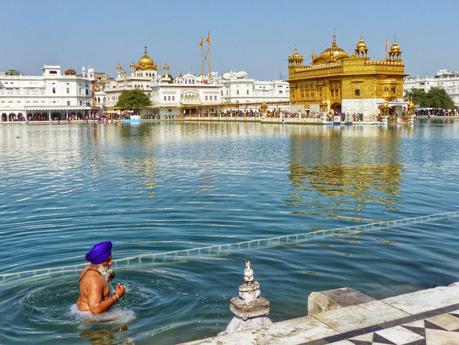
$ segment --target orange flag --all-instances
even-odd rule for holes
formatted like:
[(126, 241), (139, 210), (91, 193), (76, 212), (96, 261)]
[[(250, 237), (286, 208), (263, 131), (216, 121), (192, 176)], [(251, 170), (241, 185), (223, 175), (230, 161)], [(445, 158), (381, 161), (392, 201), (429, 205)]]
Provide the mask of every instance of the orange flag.
[(210, 37), (210, 33), (209, 31), (206, 39), (206, 41), (209, 45), (211, 41)]
[(203, 47), (203, 37), (199, 43), (199, 46), (202, 47)]

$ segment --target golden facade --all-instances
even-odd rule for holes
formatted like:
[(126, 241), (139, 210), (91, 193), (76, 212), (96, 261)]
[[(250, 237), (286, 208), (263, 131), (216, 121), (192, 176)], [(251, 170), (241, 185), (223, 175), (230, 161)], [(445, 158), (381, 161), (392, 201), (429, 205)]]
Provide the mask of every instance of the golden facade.
[(405, 75), (403, 62), (400, 47), (397, 42), (393, 43), (385, 59), (381, 60), (373, 60), (369, 58), (367, 45), (362, 37), (358, 42), (354, 51), (351, 55), (337, 45), (334, 35), (331, 46), (318, 55), (312, 54), (311, 65), (304, 65), (304, 57), (295, 50), (289, 57), (288, 63), (291, 104), (299, 106), (311, 111), (322, 112), (341, 112), (361, 113), (367, 116), (379, 114), (378, 106), (385, 102), (403, 100), (403, 79)]

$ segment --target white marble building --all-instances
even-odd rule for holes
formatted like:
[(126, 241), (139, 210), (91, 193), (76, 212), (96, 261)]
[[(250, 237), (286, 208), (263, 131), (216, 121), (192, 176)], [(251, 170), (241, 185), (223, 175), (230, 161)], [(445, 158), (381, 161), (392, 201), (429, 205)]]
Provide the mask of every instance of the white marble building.
[(157, 66), (149, 56), (145, 49), (145, 53), (140, 59), (138, 64), (130, 64), (131, 72), (128, 76), (119, 65), (117, 68), (117, 77), (106, 84), (103, 89), (96, 92), (96, 104), (105, 110), (114, 110), (119, 97), (123, 91), (137, 89), (143, 90), (150, 98), (152, 105), (145, 111), (154, 116), (169, 117), (202, 112), (216, 112), (216, 105), (221, 104), (221, 84), (217, 74), (212, 75), (214, 78), (209, 81), (205, 78), (191, 74), (180, 75), (174, 78), (169, 73), (169, 68), (167, 64), (163, 66), (163, 74), (158, 76)]
[(27, 76), (15, 71), (11, 70), (0, 74), (0, 121), (6, 122), (12, 121), (66, 119), (69, 118), (80, 119), (90, 115), (92, 102), (94, 73), (94, 69), (82, 70), (82, 74), (77, 74), (75, 70), (69, 69), (62, 73), (60, 65), (45, 65), (42, 70), (42, 75), (38, 76)]
[(221, 80), (223, 87), (223, 103), (229, 108), (235, 108), (251, 110), (258, 110), (261, 103), (266, 103), (269, 109), (281, 108), (286, 110), (289, 109), (290, 95), (289, 84), (287, 81), (279, 80), (261, 81), (249, 78), (247, 72), (241, 71), (239, 72), (232, 72), (224, 73)]
[(217, 74), (213, 73), (210, 80), (201, 76), (196, 76), (190, 73), (173, 78), (169, 73), (168, 65), (166, 65), (162, 76), (158, 77), (152, 81), (152, 89), (151, 98), (154, 115), (162, 117), (170, 117), (184, 115), (201, 114), (212, 115), (216, 114), (222, 102), (222, 86), (221, 81)]
[(225, 73), (222, 78), (215, 71), (209, 76), (199, 76), (188, 73), (174, 78), (169, 72), (169, 67), (166, 63), (163, 67), (162, 75), (158, 73), (158, 67), (149, 55), (145, 46), (145, 52), (137, 64), (131, 63), (129, 76), (119, 64), (116, 68), (117, 76), (108, 82), (95, 93), (96, 104), (105, 111), (114, 111), (119, 97), (124, 90), (142, 89), (150, 98), (152, 104), (146, 111), (154, 116), (167, 117), (193, 115), (200, 115), (207, 116), (230, 110), (257, 111), (262, 103), (266, 103), (269, 109), (289, 109), (289, 87), (288, 82), (279, 80), (267, 81), (260, 81), (248, 78), (246, 72), (233, 72)]
[(409, 76), (405, 78), (404, 85), (404, 92), (414, 89), (421, 89), (427, 92), (433, 87), (439, 87), (444, 89), (449, 95), (452, 99), (456, 106), (459, 106), (459, 71), (453, 72), (448, 71), (445, 69), (441, 69), (443, 70), (439, 70), (435, 76), (427, 76), (423, 77), (415, 76)]

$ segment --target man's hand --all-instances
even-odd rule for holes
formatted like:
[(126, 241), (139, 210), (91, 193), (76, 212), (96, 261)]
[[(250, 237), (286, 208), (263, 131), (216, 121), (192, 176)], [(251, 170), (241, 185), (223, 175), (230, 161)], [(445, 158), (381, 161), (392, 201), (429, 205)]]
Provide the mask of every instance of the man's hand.
[(123, 295), (124, 297), (125, 292), (125, 288), (122, 284), (118, 283), (115, 288), (115, 293), (120, 299)]

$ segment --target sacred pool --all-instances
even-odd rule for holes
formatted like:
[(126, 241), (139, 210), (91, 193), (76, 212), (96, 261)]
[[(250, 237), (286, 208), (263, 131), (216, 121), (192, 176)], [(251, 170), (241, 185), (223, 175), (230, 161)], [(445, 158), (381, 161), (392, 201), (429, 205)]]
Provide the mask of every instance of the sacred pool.
[[(409, 126), (311, 126), (250, 123), (198, 123), (148, 122), (140, 124), (7, 124), (0, 126), (0, 302), (1, 344), (171, 344), (215, 335), (224, 329), (233, 316), (229, 309), (229, 299), (236, 294), (241, 283), (244, 259), (250, 259), (264, 295), (270, 302), (270, 317), (273, 322), (305, 315), (309, 292), (348, 286), (377, 299), (459, 281), (459, 217), (434, 216), (430, 221), (386, 222), (447, 212), (459, 214), (459, 121), (424, 120)], [(97, 241), (112, 240), (117, 282), (127, 285), (127, 293), (110, 313), (107, 320), (81, 320), (69, 311), (78, 296), (78, 269), (85, 264), (84, 253)], [(322, 231), (349, 227), (347, 231)]]

